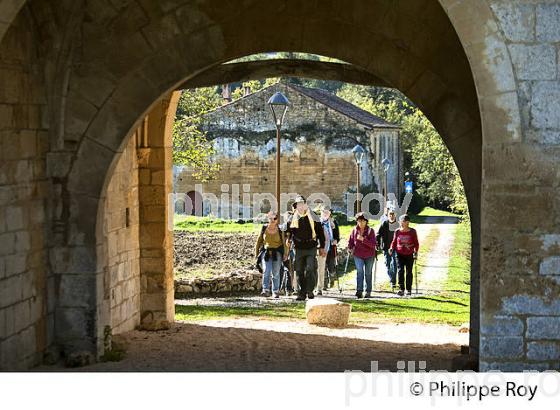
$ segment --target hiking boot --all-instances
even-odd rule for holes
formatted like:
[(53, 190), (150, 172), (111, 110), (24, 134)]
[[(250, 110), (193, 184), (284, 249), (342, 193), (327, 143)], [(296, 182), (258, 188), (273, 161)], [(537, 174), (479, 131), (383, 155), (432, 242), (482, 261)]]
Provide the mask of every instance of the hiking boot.
[(272, 295), (274, 298), (279, 298), (279, 293), (277, 292), (273, 292)]
[(362, 292), (356, 292), (355, 296), (359, 299), (361, 299), (363, 297)]
[(313, 292), (309, 293), (308, 294), (308, 299), (314, 299), (315, 296)]
[(298, 301), (305, 301), (306, 297), (306, 296), (302, 294), (298, 294), (295, 300)]
[(270, 295), (271, 295), (269, 291), (262, 291), (261, 293), (261, 297), (270, 297)]
[(371, 292), (366, 292), (365, 297), (366, 298), (371, 298)]
[(403, 290), (399, 290), (397, 294), (399, 295), (397, 296), (404, 296), (404, 291)]
[(407, 292), (407, 296), (411, 296), (412, 292), (410, 290), (408, 291)]

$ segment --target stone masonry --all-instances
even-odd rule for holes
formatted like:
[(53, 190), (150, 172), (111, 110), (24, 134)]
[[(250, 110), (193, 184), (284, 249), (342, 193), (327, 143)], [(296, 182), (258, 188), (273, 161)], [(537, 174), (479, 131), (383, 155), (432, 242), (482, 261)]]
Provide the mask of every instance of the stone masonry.
[[(212, 194), (219, 198), (224, 192), (222, 185), (227, 185), (230, 193), (234, 184), (239, 185), (240, 203), (243, 194), (249, 192), (253, 200), (242, 202), (238, 215), (231, 215), (231, 205), (217, 215), (229, 218), (253, 218), (253, 207), (262, 212), (269, 208), (254, 206), (254, 194), (275, 194), (275, 171), (276, 131), (267, 101), (276, 92), (282, 92), (291, 102), (281, 131), (281, 192), (294, 194), (298, 193), (308, 197), (312, 194), (325, 194), (331, 201), (330, 205), (337, 211), (353, 210), (354, 202), (352, 193), (356, 192), (356, 167), (352, 149), (359, 143), (366, 152), (360, 168), (360, 191), (362, 195), (372, 192), (384, 192), (384, 172), (380, 161), (387, 157), (395, 165), (387, 172), (388, 191), (400, 197), (403, 173), (398, 127), (368, 113), (328, 92), (284, 83), (280, 83), (266, 88), (204, 114), (200, 128), (213, 143), (216, 151), (215, 161), (219, 162), (221, 169), (212, 181), (203, 184), (192, 176), (192, 169), (188, 167), (176, 167), (174, 192), (185, 194), (195, 190), (197, 184), (202, 185), (202, 192)], [(210, 211), (208, 200), (202, 208), (204, 216)]]
[[(470, 352), (480, 361), (480, 370), (559, 369), (560, 293), (558, 262), (560, 255), (560, 69), (560, 0), (420, 0), (416, 1), (356, 0), (323, 3), (279, 0), (265, 2), (161, 0), (104, 1), (0, 0), (0, 369), (24, 369), (81, 351), (102, 354), (104, 329), (112, 324), (123, 330), (138, 320), (134, 307), (112, 320), (110, 267), (126, 265), (140, 254), (140, 323), (155, 329), (173, 320), (173, 283), (170, 254), (172, 235), (166, 228), (166, 192), (171, 192), (170, 125), (174, 113), (173, 90), (200, 77), (215, 78), (229, 60), (265, 51), (297, 51), (329, 56), (346, 62), (323, 70), (313, 63), (241, 65), (229, 73), (228, 82), (277, 76), (309, 76), (397, 87), (421, 108), (441, 134), (457, 164), (468, 198), (472, 231)], [(117, 210), (107, 204), (107, 189), (116, 170), (134, 169), (133, 156), (123, 153), (147, 116), (148, 148), (138, 159), (138, 244), (130, 242), (130, 251), (116, 250), (126, 261), (109, 260), (103, 228), (128, 208), (134, 224), (134, 207), (115, 198)], [(132, 193), (135, 177), (125, 178), (118, 172), (115, 178), (125, 182)], [(128, 229), (126, 242), (133, 239), (133, 229)], [(122, 224), (109, 235), (118, 237)], [(139, 278), (135, 271), (121, 277)], [(118, 166), (119, 157), (129, 163)]]

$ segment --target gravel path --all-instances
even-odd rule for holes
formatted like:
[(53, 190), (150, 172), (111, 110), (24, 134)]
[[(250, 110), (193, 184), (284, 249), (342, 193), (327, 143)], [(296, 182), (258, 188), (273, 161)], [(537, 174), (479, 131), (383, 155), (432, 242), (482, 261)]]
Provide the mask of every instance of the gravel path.
[[(276, 321), (252, 319), (228, 319), (191, 323), (176, 323), (170, 330), (156, 332), (134, 331), (121, 335), (128, 349), (126, 356), (121, 362), (100, 363), (78, 369), (82, 371), (196, 371), (213, 372), (217, 371), (334, 372), (349, 370), (371, 371), (372, 361), (377, 361), (377, 368), (395, 371), (400, 361), (424, 361), (428, 370), (451, 370), (452, 359), (460, 354), (460, 345), (468, 342), (466, 334), (458, 333), (457, 328), (437, 325), (375, 323), (340, 329), (332, 329), (309, 325), (303, 321)], [(420, 344), (417, 340), (426, 341)]]

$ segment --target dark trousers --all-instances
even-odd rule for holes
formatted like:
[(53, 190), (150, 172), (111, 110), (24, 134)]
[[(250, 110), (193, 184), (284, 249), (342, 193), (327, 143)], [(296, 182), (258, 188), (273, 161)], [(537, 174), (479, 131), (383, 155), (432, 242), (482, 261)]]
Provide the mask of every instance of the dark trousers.
[(334, 283), (336, 279), (336, 273), (335, 254), (331, 247), (327, 255), (326, 263), (325, 278), (325, 279), (324, 287), (328, 289), (329, 285)]
[(295, 249), (295, 267), (299, 288), (298, 293), (303, 296), (313, 292), (317, 281), (317, 261), (316, 257), (317, 251), (316, 247), (309, 249)]
[(405, 290), (405, 268), (406, 270), (406, 290), (410, 292), (412, 288), (413, 274), (413, 266), (414, 260), (413, 255), (405, 255), (397, 254), (398, 266), (398, 279), (400, 290)]

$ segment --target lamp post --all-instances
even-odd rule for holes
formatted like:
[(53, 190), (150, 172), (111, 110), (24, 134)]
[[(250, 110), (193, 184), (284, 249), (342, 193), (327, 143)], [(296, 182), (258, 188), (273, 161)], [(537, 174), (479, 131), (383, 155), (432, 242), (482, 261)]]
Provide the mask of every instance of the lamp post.
[(356, 145), (352, 150), (355, 160), (357, 168), (356, 194), (355, 212), (356, 214), (359, 212), (360, 194), (360, 170), (361, 172), (360, 166), (364, 156), (365, 151), (361, 145)]
[(384, 190), (385, 206), (387, 206), (387, 197), (388, 197), (387, 193), (388, 189), (387, 184), (387, 174), (389, 170), (392, 165), (392, 161), (388, 158), (384, 158), (382, 161), (382, 165), (384, 170)]
[(276, 128), (276, 190), (277, 212), (278, 218), (280, 218), (280, 146), (280, 131), (289, 103), (288, 99), (280, 92), (276, 92), (268, 101), (268, 104), (271, 110)]

